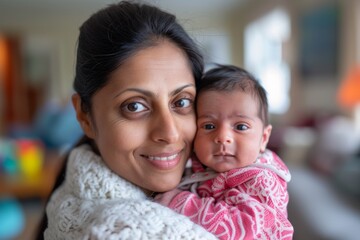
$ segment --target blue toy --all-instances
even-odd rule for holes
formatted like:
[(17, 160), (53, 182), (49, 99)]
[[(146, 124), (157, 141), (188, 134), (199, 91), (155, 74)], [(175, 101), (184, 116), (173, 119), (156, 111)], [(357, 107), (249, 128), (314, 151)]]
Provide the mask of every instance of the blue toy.
[(21, 206), (15, 199), (9, 198), (0, 198), (0, 238), (1, 240), (6, 239), (11, 239), (16, 237), (23, 231), (25, 224), (25, 218), (22, 207)]

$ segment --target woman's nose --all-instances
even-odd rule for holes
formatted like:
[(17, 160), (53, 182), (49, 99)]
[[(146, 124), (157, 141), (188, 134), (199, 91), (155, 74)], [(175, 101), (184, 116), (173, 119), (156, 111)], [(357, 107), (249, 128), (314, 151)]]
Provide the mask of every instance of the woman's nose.
[(214, 139), (215, 143), (220, 144), (231, 144), (233, 142), (233, 138), (230, 130), (229, 130), (224, 127), (223, 127), (219, 129), (218, 130)]
[(152, 137), (155, 141), (160, 142), (173, 143), (178, 141), (180, 136), (179, 127), (176, 120), (176, 116), (169, 111), (162, 111), (164, 112), (158, 113), (158, 115), (155, 119), (153, 128), (152, 133)]

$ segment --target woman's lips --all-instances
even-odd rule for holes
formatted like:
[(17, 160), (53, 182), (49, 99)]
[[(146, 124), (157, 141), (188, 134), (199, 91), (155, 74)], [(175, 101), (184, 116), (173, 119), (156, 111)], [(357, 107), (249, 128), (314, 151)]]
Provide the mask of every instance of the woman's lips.
[(145, 158), (154, 166), (159, 169), (164, 170), (168, 170), (176, 166), (181, 160), (181, 152), (178, 152), (174, 154), (170, 154), (152, 155), (141, 155)]
[(148, 156), (149, 160), (160, 161), (170, 161), (175, 159), (178, 155), (178, 153), (168, 156), (158, 157), (160, 156)]

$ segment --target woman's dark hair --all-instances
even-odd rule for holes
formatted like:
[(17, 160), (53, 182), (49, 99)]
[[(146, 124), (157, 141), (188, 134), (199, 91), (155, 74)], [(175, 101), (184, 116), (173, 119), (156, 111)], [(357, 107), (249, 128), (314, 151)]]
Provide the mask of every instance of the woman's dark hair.
[[(94, 94), (106, 85), (111, 74), (129, 58), (140, 50), (160, 44), (163, 40), (167, 40), (173, 43), (183, 50), (188, 59), (189, 66), (191, 67), (195, 80), (195, 85), (201, 79), (204, 65), (202, 55), (194, 42), (177, 21), (174, 15), (165, 12), (156, 7), (144, 4), (128, 1), (122, 1), (116, 4), (112, 4), (105, 8), (95, 13), (87, 20), (83, 24), (80, 28), (80, 34), (78, 40), (75, 81), (73, 85), (75, 90), (79, 95), (81, 99), (81, 107), (83, 112), (91, 112), (92, 102), (92, 98)], [(61, 185), (65, 178), (67, 156), (54, 186), (53, 191)], [(45, 213), (38, 234), (37, 239), (43, 239), (43, 233), (47, 226), (47, 217)], [(91, 140), (85, 137), (76, 145), (82, 144), (86, 142), (92, 144)]]
[(268, 109), (268, 103), (266, 90), (262, 87), (258, 80), (250, 73), (244, 69), (233, 65), (222, 65), (218, 64), (213, 68), (204, 73), (202, 79), (198, 82), (197, 89), (198, 93), (208, 90), (221, 91), (233, 91), (240, 90), (244, 92), (252, 94), (259, 103), (259, 110), (258, 110), (260, 119), (262, 120), (265, 126), (269, 124)]
[(143, 4), (138, 4), (126, 1), (123, 1), (117, 4), (113, 4), (106, 8), (99, 11), (89, 18), (80, 28), (80, 32), (77, 51), (76, 74), (74, 84), (75, 91), (80, 95), (82, 104), (82, 110), (87, 111), (91, 110), (91, 99), (94, 93), (101, 89), (107, 83), (110, 74), (131, 56), (140, 50), (159, 44), (164, 39), (169, 40), (183, 50), (188, 58), (189, 65), (191, 66), (196, 82), (200, 79), (203, 72), (203, 58), (196, 45), (183, 28), (176, 20), (175, 16), (159, 9), (155, 7)]

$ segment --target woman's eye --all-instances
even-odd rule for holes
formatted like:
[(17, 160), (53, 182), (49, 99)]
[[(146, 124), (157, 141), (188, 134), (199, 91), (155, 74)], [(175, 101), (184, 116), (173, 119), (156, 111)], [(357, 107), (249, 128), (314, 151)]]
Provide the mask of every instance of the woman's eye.
[(248, 130), (249, 128), (247, 125), (243, 124), (237, 124), (236, 126), (236, 130), (245, 131), (243, 130)]
[(215, 125), (213, 124), (205, 124), (203, 127), (204, 129), (209, 130), (215, 129)]
[(178, 100), (174, 103), (175, 107), (180, 108), (185, 108), (189, 107), (192, 103), (192, 101), (191, 100), (186, 98), (183, 98)]
[(123, 108), (124, 110), (128, 112), (132, 112), (136, 113), (137, 112), (141, 112), (147, 109), (144, 105), (138, 102), (131, 102), (133, 103), (126, 104)]

